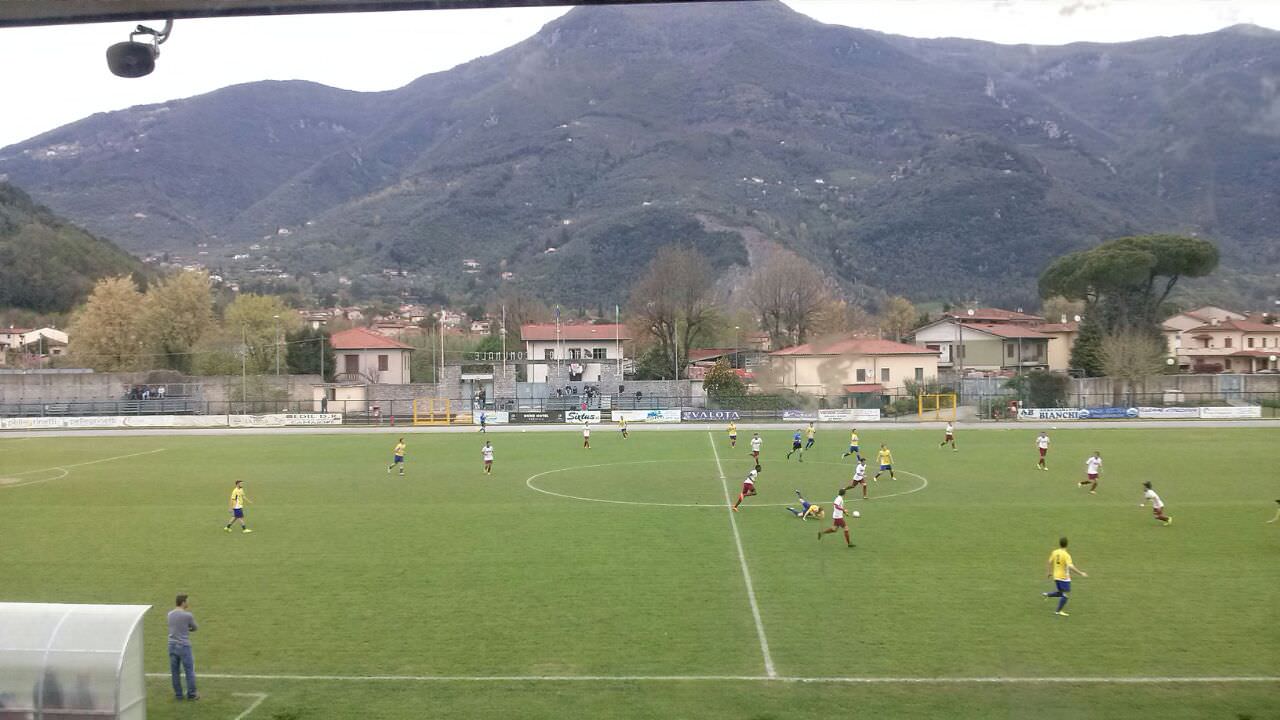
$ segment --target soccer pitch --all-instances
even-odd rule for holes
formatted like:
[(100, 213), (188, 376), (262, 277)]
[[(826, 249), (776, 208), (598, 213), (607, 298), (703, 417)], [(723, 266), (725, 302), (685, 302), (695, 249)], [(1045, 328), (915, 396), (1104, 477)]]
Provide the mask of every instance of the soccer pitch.
[[(872, 483), (869, 502), (850, 492), (854, 549), (838, 533), (815, 538), (822, 523), (792, 518), (796, 489), (826, 508), (852, 472), (847, 429), (823, 429), (803, 462), (785, 460), (790, 431), (764, 430), (763, 473), (737, 515), (727, 510), (750, 466), (747, 429), (731, 449), (724, 431), (632, 429), (631, 439), (599, 426), (587, 451), (577, 430), (489, 433), (497, 452), (493, 476), (481, 473), (481, 435), (406, 431), (407, 476), (386, 473), (396, 435), (372, 433), (0, 438), (0, 600), (153, 604), (147, 623), (150, 718), (716, 718), (749, 719), (833, 716), (975, 718), (1280, 717), (1279, 523), (1267, 524), (1279, 495), (1276, 428), (1079, 428), (1053, 431), (1048, 472), (1037, 471), (1033, 429), (959, 429), (959, 452), (940, 449), (941, 431), (859, 427), (864, 457), (888, 442), (899, 477)], [(176, 704), (168, 685), (164, 616), (176, 592), (188, 592), (200, 629), (192, 638), (202, 700)], [(1087, 577), (1075, 580), (1067, 617), (1053, 616), (1044, 564), (1062, 534)], [(244, 479), (250, 535), (223, 532), (234, 479)], [(1152, 480), (1175, 522), (1165, 528), (1140, 504), (1142, 480)], [(1077, 487), (1087, 455), (1097, 449), (1106, 463), (1097, 496)]]

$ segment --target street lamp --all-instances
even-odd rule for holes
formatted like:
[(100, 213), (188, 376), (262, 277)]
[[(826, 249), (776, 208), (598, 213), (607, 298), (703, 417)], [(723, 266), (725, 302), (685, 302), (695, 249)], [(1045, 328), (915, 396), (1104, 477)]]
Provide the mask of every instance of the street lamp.
[(740, 326), (734, 326), (735, 334), (735, 343), (734, 354), (732, 363), (733, 367), (737, 367), (740, 360)]

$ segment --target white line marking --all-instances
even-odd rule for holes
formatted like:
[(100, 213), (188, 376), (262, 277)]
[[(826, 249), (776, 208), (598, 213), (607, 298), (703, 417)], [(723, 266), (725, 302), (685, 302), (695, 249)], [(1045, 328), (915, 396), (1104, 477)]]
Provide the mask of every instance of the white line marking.
[[(0, 479), (0, 488), (15, 488), (64, 478), (70, 474), (68, 469), (153, 454), (165, 451), (165, 447), (151, 450), (88, 461), (14, 473)], [(59, 471), (63, 473), (56, 477), (42, 478), (21, 482), (5, 483), (3, 480), (50, 471)]]
[(243, 720), (253, 712), (269, 695), (265, 693), (232, 693), (233, 696), (242, 697), (249, 697), (256, 698), (244, 712), (237, 716), (234, 720)]
[[(767, 676), (774, 679), (777, 675), (770, 652), (756, 596), (754, 590), (738, 528), (737, 529), (735, 513), (730, 505), (728, 512), (730, 522), (735, 542), (747, 593), (758, 636)], [(709, 431), (708, 437), (713, 450), (726, 504), (731, 505), (729, 486), (720, 459), (713, 434)]]
[[(1037, 677), (874, 677), (743, 675), (586, 675), (578, 676), (532, 675), (455, 676), (441, 675), (329, 675), (200, 673), (201, 678), (229, 680), (323, 682), (404, 682), (415, 683), (460, 682), (464, 683), (509, 682), (754, 682), (853, 684), (1199, 684), (1230, 683), (1280, 683), (1280, 676), (1203, 676)], [(147, 673), (149, 678), (169, 678), (169, 673)]]
[[(552, 491), (535, 485), (532, 481), (545, 476), (578, 470), (626, 465), (632, 465), (662, 463), (680, 463), (712, 462), (712, 460), (648, 460), (593, 464), (554, 469), (537, 473), (526, 479), (526, 487), (540, 493), (556, 497), (581, 501), (611, 504), (665, 507), (716, 508), (732, 506), (718, 503), (672, 503), (618, 500), (580, 496)], [(928, 479), (921, 475), (904, 470), (898, 469), (896, 473), (910, 476), (919, 479), (922, 484), (912, 489), (893, 493), (873, 495), (870, 499), (884, 499), (916, 493), (926, 489), (929, 484)], [(751, 508), (772, 507), (785, 507), (795, 503), (791, 501), (775, 503), (752, 503)], [(845, 463), (810, 461), (810, 464), (841, 466)], [(861, 501), (860, 497), (851, 501)]]

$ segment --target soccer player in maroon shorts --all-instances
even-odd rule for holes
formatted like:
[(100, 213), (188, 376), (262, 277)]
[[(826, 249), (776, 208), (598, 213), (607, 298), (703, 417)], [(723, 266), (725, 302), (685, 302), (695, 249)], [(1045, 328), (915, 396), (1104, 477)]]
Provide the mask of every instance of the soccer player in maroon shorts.
[(737, 512), (739, 506), (745, 497), (757, 495), (754, 484), (754, 481), (758, 476), (761, 471), (761, 466), (757, 464), (744, 480), (742, 485), (742, 489), (739, 497), (732, 507), (732, 512)]
[(818, 532), (818, 539), (821, 540), (823, 535), (833, 533), (839, 529), (843, 530), (844, 537), (848, 547), (855, 547), (851, 540), (849, 530), (845, 518), (844, 496), (847, 489), (841, 488), (832, 505), (832, 515), (833, 525), (823, 530)]

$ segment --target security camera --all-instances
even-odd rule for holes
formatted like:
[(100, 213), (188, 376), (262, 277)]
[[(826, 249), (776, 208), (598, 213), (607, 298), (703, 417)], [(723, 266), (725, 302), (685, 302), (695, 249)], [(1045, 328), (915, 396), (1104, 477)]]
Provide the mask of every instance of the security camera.
[[(131, 34), (129, 41), (113, 44), (108, 48), (106, 54), (108, 67), (114, 75), (125, 78), (137, 78), (146, 76), (154, 70), (156, 59), (159, 55), (159, 45), (167, 40), (172, 29), (172, 20), (166, 20), (163, 30), (158, 31), (139, 24)], [(151, 42), (141, 42), (134, 39), (140, 36), (149, 36)]]

